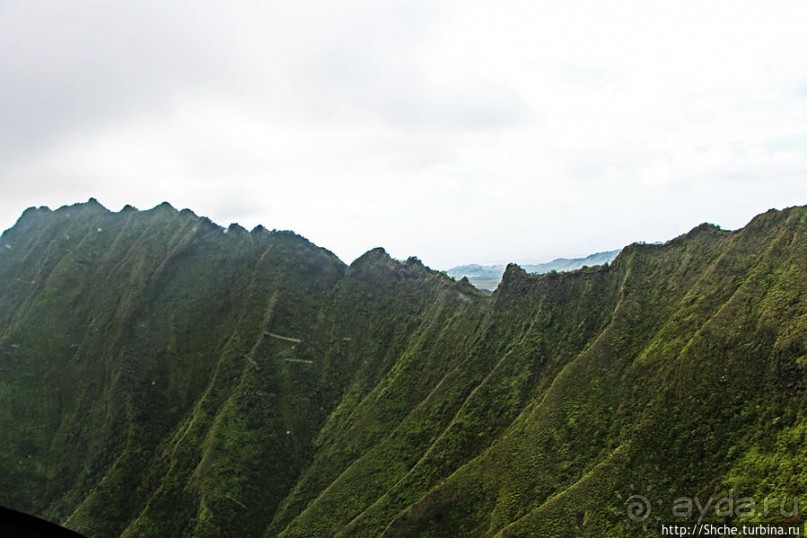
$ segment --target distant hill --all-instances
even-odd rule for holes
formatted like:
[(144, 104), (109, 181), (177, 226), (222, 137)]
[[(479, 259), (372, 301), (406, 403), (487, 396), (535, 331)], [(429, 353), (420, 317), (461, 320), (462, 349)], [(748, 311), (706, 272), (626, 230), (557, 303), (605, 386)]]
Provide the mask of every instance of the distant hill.
[[(591, 267), (611, 262), (619, 254), (621, 250), (614, 250), (596, 253), (583, 258), (558, 258), (546, 263), (522, 265), (522, 267), (527, 273), (542, 274), (556, 271), (560, 272), (577, 270), (585, 266)], [(492, 291), (498, 286), (506, 269), (506, 265), (483, 265), (472, 264), (454, 267), (446, 271), (447, 275), (458, 280), (466, 276), (471, 284), (480, 289)]]

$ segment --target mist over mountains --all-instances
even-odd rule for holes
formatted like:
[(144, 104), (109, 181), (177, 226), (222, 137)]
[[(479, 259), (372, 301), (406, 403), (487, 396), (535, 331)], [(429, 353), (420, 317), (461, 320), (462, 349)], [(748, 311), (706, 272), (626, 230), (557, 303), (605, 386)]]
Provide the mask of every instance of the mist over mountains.
[[(805, 376), (807, 372), (807, 207), (770, 210), (735, 232), (704, 224), (662, 245), (630, 244), (606, 265), (536, 276), (511, 263), (491, 295), (426, 267), (416, 258), (398, 262), (379, 247), (348, 264), (293, 232), (218, 226), (206, 218), (163, 204), (145, 212), (129, 207), (114, 214), (92, 200), (58, 209), (30, 208), (0, 239), (0, 505), (44, 517), (90, 536), (437, 536), (634, 536), (644, 528), (658, 536), (660, 523), (673, 521), (674, 498), (695, 498), (803, 499), (807, 486)], [(709, 520), (733, 523), (746, 521), (803, 522), (799, 513), (785, 512), (707, 513)], [(632, 517), (625, 499), (641, 490), (652, 510), (642, 520)]]

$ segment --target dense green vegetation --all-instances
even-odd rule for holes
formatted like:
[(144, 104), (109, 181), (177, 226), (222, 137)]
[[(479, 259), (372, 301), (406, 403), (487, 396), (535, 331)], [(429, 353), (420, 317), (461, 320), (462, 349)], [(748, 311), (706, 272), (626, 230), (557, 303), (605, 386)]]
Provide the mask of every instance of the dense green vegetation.
[[(54, 211), (30, 208), (0, 240), (0, 504), (45, 517), (91, 536), (632, 536), (673, 520), (673, 500), (685, 497), (712, 498), (797, 499), (807, 507), (807, 398), (807, 207), (767, 212), (736, 233), (705, 224), (663, 245), (629, 245), (610, 265), (533, 276), (512, 264), (491, 296), (425, 267), (415, 258), (400, 262), (375, 248), (347, 267), (331, 253), (290, 232), (218, 227), (208, 220), (164, 204), (148, 211), (109, 212), (93, 200)], [(777, 510), (707, 515), (714, 521), (803, 521), (798, 515), (784, 516)], [(628, 495), (643, 493), (652, 504), (652, 517), (635, 522), (626, 515)]]

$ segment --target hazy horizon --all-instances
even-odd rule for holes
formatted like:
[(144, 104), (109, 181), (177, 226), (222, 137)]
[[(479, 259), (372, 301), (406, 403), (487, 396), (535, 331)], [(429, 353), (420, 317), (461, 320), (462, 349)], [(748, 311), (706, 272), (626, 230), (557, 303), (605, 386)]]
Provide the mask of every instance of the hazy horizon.
[(807, 8), (802, 2), (629, 3), (467, 2), (297, 2), (292, 5), (242, 1), (228, 3), (82, 0), (71, 3), (13, 0), (0, 4), (0, 229), (9, 229), (26, 207), (67, 205), (94, 197), (113, 211), (127, 204), (146, 209), (165, 201), (219, 223), (293, 230), (348, 262), (377, 245), (401, 260), (414, 255), (438, 270), (471, 263), (537, 263), (616, 249), (636, 241), (667, 241), (706, 221), (733, 230), (765, 210), (807, 204), (807, 36), (801, 27)]

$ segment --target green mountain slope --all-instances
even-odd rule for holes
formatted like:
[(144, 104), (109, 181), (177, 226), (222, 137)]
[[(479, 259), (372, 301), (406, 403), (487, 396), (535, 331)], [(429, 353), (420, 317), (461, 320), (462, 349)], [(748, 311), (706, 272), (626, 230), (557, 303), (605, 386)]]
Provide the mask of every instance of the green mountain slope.
[[(807, 492), (805, 437), (807, 337), (807, 208), (767, 212), (736, 233), (704, 225), (663, 245), (630, 245), (608, 266), (534, 276), (511, 264), (492, 296), (425, 267), (416, 259), (394, 261), (381, 249), (372, 250), (347, 267), (331, 253), (290, 232), (222, 228), (188, 211), (178, 212), (166, 204), (148, 211), (110, 212), (92, 201), (56, 210), (30, 209), (0, 242), (0, 504), (39, 515), (94, 536), (631, 536), (644, 525), (657, 534), (659, 521), (672, 521), (673, 498), (733, 495), (793, 499)], [(625, 500), (638, 487), (653, 502), (653, 516), (635, 523), (627, 516)], [(731, 514), (721, 519), (782, 521), (778, 513)]]

